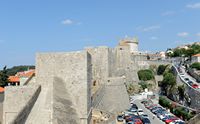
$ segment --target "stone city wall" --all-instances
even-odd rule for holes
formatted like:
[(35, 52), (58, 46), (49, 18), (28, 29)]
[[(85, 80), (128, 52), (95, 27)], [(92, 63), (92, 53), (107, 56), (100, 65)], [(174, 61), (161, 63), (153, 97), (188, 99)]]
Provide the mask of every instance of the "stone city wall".
[(105, 83), (109, 74), (109, 68), (108, 70), (109, 64), (108, 66), (109, 62), (108, 64), (109, 58), (109, 50), (108, 52), (109, 48), (108, 47), (100, 46), (102, 47), (90, 48), (85, 48), (85, 49), (91, 56), (92, 70), (92, 74), (93, 82), (92, 80), (93, 84), (95, 82), (98, 86), (98, 84), (100, 85)]
[(98, 105), (96, 109), (105, 110), (111, 113), (117, 113), (123, 111), (128, 108), (129, 108), (129, 97), (127, 93), (127, 91), (125, 85), (125, 79), (121, 77), (111, 77), (113, 78), (109, 78), (107, 84), (105, 86), (105, 94), (104, 94), (102, 99)]
[[(79, 52), (59, 53), (43, 53), (37, 54), (36, 67), (36, 82), (42, 85), (42, 91), (43, 97), (40, 97), (38, 102), (44, 101), (42, 103), (38, 103), (35, 107), (33, 111), (36, 111), (38, 118), (34, 118), (30, 117), (27, 123), (36, 123), (40, 124), (45, 123), (62, 124), (60, 123), (81, 124), (87, 124), (90, 122), (91, 114), (91, 97), (90, 90), (92, 77), (91, 60), (91, 56), (85, 51), (77, 51)], [(36, 110), (39, 106), (40, 110)], [(45, 114), (46, 116), (42, 118)], [(31, 115), (34, 116), (36, 115)]]
[(29, 114), (30, 113), (33, 106), (39, 95), (41, 90), (41, 86), (37, 85), (33, 86), (22, 86), (14, 87), (10, 86), (5, 88), (5, 96), (3, 110), (3, 123), (6, 124), (24, 124)]

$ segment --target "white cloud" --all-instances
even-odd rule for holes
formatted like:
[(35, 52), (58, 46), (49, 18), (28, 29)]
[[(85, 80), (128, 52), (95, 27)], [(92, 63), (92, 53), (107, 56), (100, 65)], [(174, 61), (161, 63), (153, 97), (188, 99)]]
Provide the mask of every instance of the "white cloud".
[(71, 19), (66, 19), (61, 22), (61, 23), (65, 25), (70, 25), (74, 23)]
[(200, 2), (198, 3), (190, 4), (186, 5), (187, 8), (198, 9), (200, 9)]
[(149, 38), (152, 40), (157, 40), (159, 38), (157, 37), (153, 36)]
[(165, 12), (164, 12), (160, 15), (164, 16), (168, 16), (173, 15), (176, 13), (173, 11), (167, 11)]
[(187, 32), (181, 32), (177, 34), (177, 36), (182, 37), (186, 37), (190, 34)]
[(147, 27), (143, 27), (141, 26), (136, 29), (139, 30), (143, 32), (146, 32), (153, 31), (161, 28), (160, 27), (159, 25), (154, 25)]

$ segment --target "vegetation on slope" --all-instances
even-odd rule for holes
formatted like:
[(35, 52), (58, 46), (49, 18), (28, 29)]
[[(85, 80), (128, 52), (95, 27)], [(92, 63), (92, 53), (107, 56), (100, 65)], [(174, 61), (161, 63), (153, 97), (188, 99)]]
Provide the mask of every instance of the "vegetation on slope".
[(192, 68), (196, 68), (194, 69), (200, 70), (200, 63), (198, 62), (196, 62), (191, 65), (189, 66)]
[(154, 79), (154, 75), (153, 71), (149, 69), (144, 69), (146, 70), (142, 70), (138, 71), (138, 74), (139, 80), (146, 81)]

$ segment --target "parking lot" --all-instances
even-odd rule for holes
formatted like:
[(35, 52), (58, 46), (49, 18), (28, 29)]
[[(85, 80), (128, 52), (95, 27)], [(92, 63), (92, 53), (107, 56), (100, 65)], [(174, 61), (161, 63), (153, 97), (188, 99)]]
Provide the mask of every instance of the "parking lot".
[[(139, 94), (138, 96), (134, 97), (132, 97), (130, 102), (132, 105), (132, 107), (131, 108), (124, 111), (123, 114), (118, 114), (121, 116), (118, 116), (116, 120), (116, 124), (167, 124), (184, 124), (184, 122), (180, 119), (175, 116), (169, 112), (164, 108), (160, 106), (161, 105), (155, 103), (155, 100), (146, 99), (140, 98)], [(160, 114), (162, 117), (162, 119), (158, 118), (159, 116)], [(137, 122), (134, 121), (138, 119), (138, 120), (141, 120)], [(122, 121), (123, 120), (123, 122), (119, 122), (118, 120)], [(140, 102), (144, 101), (143, 102), (143, 103)], [(150, 106), (152, 107), (147, 107)], [(145, 121), (148, 120), (150, 121)], [(141, 109), (141, 113), (140, 111)], [(123, 119), (122, 118), (123, 116)]]

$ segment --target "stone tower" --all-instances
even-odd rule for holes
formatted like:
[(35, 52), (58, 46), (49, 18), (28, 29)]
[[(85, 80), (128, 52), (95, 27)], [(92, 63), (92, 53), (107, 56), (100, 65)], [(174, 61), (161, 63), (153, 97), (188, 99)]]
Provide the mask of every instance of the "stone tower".
[(132, 53), (138, 52), (138, 45), (139, 41), (138, 43), (138, 38), (134, 37), (134, 38), (125, 37), (127, 38), (125, 38), (121, 40), (120, 39), (119, 46), (129, 46), (131, 54)]

